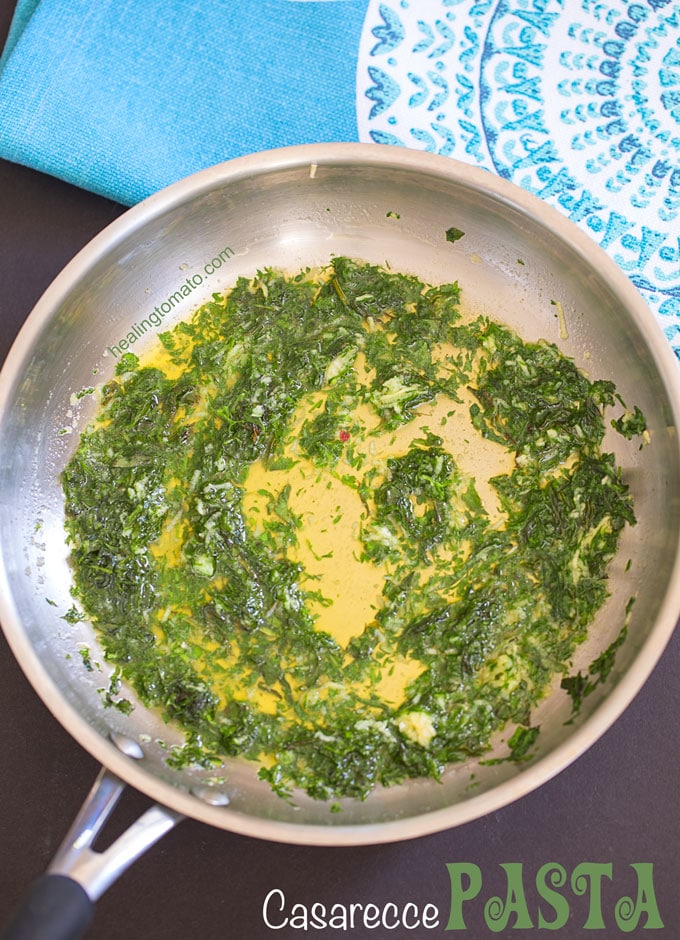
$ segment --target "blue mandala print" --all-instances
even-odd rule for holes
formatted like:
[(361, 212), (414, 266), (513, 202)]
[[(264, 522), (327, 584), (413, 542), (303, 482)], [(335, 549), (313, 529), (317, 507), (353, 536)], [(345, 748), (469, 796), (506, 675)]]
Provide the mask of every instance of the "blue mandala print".
[(669, 0), (574, 0), (400, 0), (370, 3), (361, 40), (357, 89), (357, 109), (360, 139), (437, 152), (485, 167), (547, 200), (588, 231), (628, 274), (655, 313), (678, 357), (680, 352), (680, 3)]

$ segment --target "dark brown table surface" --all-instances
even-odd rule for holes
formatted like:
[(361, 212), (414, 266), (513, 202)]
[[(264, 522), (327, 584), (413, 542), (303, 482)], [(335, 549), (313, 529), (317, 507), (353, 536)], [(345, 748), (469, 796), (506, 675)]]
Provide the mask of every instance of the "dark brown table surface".
[[(562, 888), (572, 913), (566, 926), (548, 934), (566, 940), (587, 937), (680, 937), (679, 841), (680, 726), (677, 719), (680, 635), (676, 632), (654, 673), (622, 718), (584, 755), (544, 787), (503, 810), (459, 828), (409, 842), (352, 849), (309, 848), (255, 841), (187, 820), (127, 871), (100, 901), (89, 937), (101, 939), (138, 938), (145, 940), (216, 940), (306, 936), (390, 938), (456, 936), (475, 938), (547, 935), (539, 929), (535, 874), (544, 863), (559, 862), (569, 873), (582, 862), (612, 863), (613, 879), (603, 881), (602, 906), (605, 929), (585, 929), (589, 900)], [(24, 677), (0, 635), (0, 924), (30, 881), (44, 870), (96, 776), (98, 767), (49, 714)], [(59, 271), (88, 240), (124, 211), (123, 207), (31, 170), (0, 161), (0, 361), (5, 355), (36, 300)], [(291, 904), (399, 903), (435, 904), (442, 921), (437, 929), (275, 930), (265, 924), (261, 910), (266, 894), (279, 887)], [(664, 928), (623, 933), (614, 921), (614, 902), (636, 889), (632, 863), (652, 863), (654, 888)], [(507, 890), (502, 863), (522, 863), (527, 903), (534, 928), (493, 933), (484, 916), (483, 901)], [(451, 862), (475, 863), (481, 871), (484, 885), (478, 898), (467, 905), (466, 931), (446, 932), (451, 893), (447, 864)], [(149, 805), (145, 797), (127, 790), (109, 829), (115, 833)], [(0, 46), (9, 25), (13, 3), (0, 2)]]

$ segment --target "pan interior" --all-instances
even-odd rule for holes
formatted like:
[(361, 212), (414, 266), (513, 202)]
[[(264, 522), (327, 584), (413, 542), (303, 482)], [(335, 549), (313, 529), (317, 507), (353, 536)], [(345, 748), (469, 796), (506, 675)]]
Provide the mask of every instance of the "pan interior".
[[(2, 375), (0, 442), (2, 622), (11, 644), (39, 693), (76, 738), (153, 797), (167, 803), (180, 800), (182, 810), (228, 829), (290, 841), (377, 841), (408, 820), (410, 835), (463, 822), (525, 793), (569, 762), (613, 721), (645, 679), (674, 626), (678, 601), (673, 584), (678, 542), (678, 447), (673, 399), (680, 400), (672, 366), (663, 350), (665, 341), (635, 293), (599, 252), (550, 210), (504, 185), (451, 161), (382, 154), (382, 148), (296, 148), (286, 158), (237, 161), (179, 184), (125, 215), (82, 252), (44, 296), (18, 339)], [(183, 737), (138, 703), (129, 717), (102, 704), (109, 673), (89, 624), (68, 622), (72, 604), (59, 475), (92, 411), (92, 397), (78, 392), (109, 378), (124, 348), (139, 352), (157, 342), (157, 335), (243, 275), (271, 266), (290, 272), (321, 265), (340, 254), (412, 273), (431, 283), (459, 281), (466, 310), (485, 313), (515, 329), (523, 338), (552, 340), (593, 378), (612, 379), (626, 404), (640, 406), (647, 420), (651, 442), (643, 448), (616, 435), (607, 440), (634, 495), (637, 526), (626, 531), (611, 573), (611, 592), (571, 670), (583, 669), (619, 635), (630, 595), (636, 594), (627, 637), (607, 683), (589, 697), (572, 723), (570, 698), (557, 688), (533, 717), (541, 726), (537, 756), (528, 764), (470, 762), (450, 768), (441, 782), (419, 781), (374, 793), (363, 802), (348, 801), (340, 814), (304, 796), (289, 803), (274, 795), (251, 767), (236, 761), (219, 770), (172, 770), (166, 763), (168, 749)], [(112, 731), (140, 742), (145, 757), (129, 767), (109, 742)], [(186, 795), (205, 786), (228, 796), (229, 806), (216, 808)], [(452, 226), (464, 233), (457, 241), (446, 240)]]

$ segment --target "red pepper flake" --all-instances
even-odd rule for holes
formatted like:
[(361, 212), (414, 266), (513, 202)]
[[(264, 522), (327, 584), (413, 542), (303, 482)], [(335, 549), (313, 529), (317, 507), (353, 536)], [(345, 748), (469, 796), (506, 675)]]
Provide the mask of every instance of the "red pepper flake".
[(345, 442), (349, 440), (350, 436), (350, 435), (349, 431), (342, 429), (339, 434), (340, 441), (344, 443)]

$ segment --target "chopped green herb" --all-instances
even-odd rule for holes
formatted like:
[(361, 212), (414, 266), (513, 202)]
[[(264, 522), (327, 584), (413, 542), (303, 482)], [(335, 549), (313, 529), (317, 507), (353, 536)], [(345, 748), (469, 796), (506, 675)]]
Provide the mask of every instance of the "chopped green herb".
[(540, 732), (540, 727), (524, 727), (518, 726), (515, 730), (508, 743), (511, 751), (510, 755), (510, 759), (516, 762), (525, 761), (529, 756), (529, 752), (535, 743)]
[(627, 411), (617, 419), (612, 421), (612, 426), (621, 434), (628, 439), (642, 435), (647, 429), (645, 417), (637, 405), (632, 411)]
[(446, 240), (453, 243), (459, 240), (464, 236), (464, 232), (458, 228), (454, 227), (450, 227), (450, 228), (446, 230)]
[(90, 649), (87, 647), (80, 647), (79, 652), (85, 669), (89, 672), (93, 671), (94, 667), (92, 662)]
[[(186, 743), (168, 753), (169, 764), (213, 766), (230, 756), (261, 762), (260, 777), (285, 799), (296, 787), (331, 803), (420, 776), (439, 777), (447, 764), (485, 754), (500, 728), (517, 726), (510, 739), (511, 760), (526, 759), (538, 733), (530, 716), (556, 674), (564, 677), (594, 615), (607, 596), (607, 570), (624, 526), (635, 524), (631, 498), (612, 455), (602, 451), (606, 411), (616, 400), (612, 383), (588, 380), (552, 343), (527, 343), (489, 319), (462, 320), (459, 284), (428, 286), (418, 278), (338, 257), (319, 276), (306, 271), (290, 277), (268, 269), (203, 305), (190, 320), (161, 335), (157, 356), (122, 356), (114, 378), (100, 388), (101, 412), (82, 438), (62, 477), (75, 598), (95, 627), (114, 676), (101, 698), (124, 713), (133, 706), (118, 695), (121, 679), (149, 706), (186, 731)], [(367, 621), (350, 624), (346, 641), (324, 626), (324, 613), (339, 609), (318, 568), (325, 563), (340, 572), (343, 538), (352, 540), (346, 557), (377, 584)], [(484, 498), (476, 475), (464, 471), (459, 449), (478, 445), (495, 448), (504, 469), (491, 475)], [(571, 693), (581, 696), (611, 669), (608, 653), (587, 677), (564, 678)], [(616, 428), (624, 434), (642, 432), (638, 410)], [(337, 541), (316, 543), (308, 527), (318, 515), (316, 533)], [(319, 508), (320, 492), (329, 495), (325, 516)], [(456, 241), (464, 234), (451, 227), (446, 239)], [(464, 434), (455, 430), (467, 413)]]
[(563, 677), (560, 687), (565, 690), (572, 700), (572, 715), (575, 716), (581, 709), (584, 699), (588, 696), (606, 680), (614, 666), (616, 654), (626, 637), (627, 633), (627, 625), (622, 628), (617, 637), (604, 652), (593, 661), (585, 674), (580, 671), (574, 675)]

